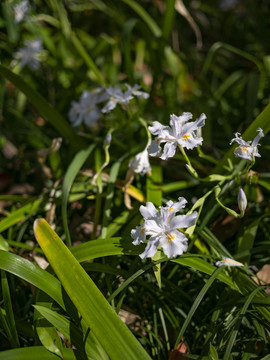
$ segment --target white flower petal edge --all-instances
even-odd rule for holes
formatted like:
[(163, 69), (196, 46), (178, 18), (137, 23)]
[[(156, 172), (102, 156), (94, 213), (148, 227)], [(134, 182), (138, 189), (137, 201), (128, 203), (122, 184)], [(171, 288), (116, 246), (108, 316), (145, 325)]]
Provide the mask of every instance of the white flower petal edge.
[(138, 245), (146, 240), (146, 236), (150, 236), (144, 252), (139, 256), (143, 259), (147, 257), (153, 257), (157, 250), (159, 245), (162, 247), (164, 253), (169, 259), (183, 254), (187, 249), (188, 240), (184, 234), (179, 229), (186, 228), (195, 225), (198, 215), (197, 211), (187, 215), (180, 215), (176, 216), (176, 213), (180, 210), (184, 208), (187, 202), (185, 198), (180, 197), (177, 202), (168, 201), (165, 206), (161, 206), (159, 212), (151, 202), (147, 202), (146, 206), (140, 206), (140, 212), (144, 218), (144, 222), (131, 231), (131, 235), (134, 240), (132, 244)]
[(230, 142), (230, 146), (233, 142), (237, 142), (240, 146), (235, 149), (234, 152), (235, 156), (238, 157), (252, 161), (254, 157), (261, 157), (261, 156), (258, 151), (258, 148), (257, 148), (259, 140), (264, 136), (263, 130), (260, 127), (256, 130), (259, 132), (252, 142), (250, 141), (244, 141), (240, 135), (240, 133), (235, 133), (235, 138), (233, 138)]
[(184, 112), (179, 116), (173, 115), (175, 114), (170, 115), (170, 126), (164, 126), (157, 121), (153, 122), (153, 125), (149, 127), (149, 130), (152, 134), (158, 136), (152, 142), (148, 150), (148, 151), (151, 156), (155, 156), (159, 155), (162, 151), (161, 143), (165, 143), (164, 147), (163, 152), (160, 156), (161, 159), (165, 160), (174, 156), (176, 149), (178, 145), (182, 146), (183, 148), (192, 149), (198, 146), (198, 145), (202, 145), (203, 139), (202, 137), (198, 136), (200, 130), (205, 124), (206, 115), (201, 113), (200, 117), (193, 122), (189, 122), (190, 119), (192, 119), (192, 114), (188, 112)]
[(233, 259), (225, 257), (224, 257), (221, 259), (223, 260), (217, 261), (215, 265), (218, 267), (222, 266), (226, 266), (235, 267), (243, 266), (245, 265), (241, 263), (236, 261)]

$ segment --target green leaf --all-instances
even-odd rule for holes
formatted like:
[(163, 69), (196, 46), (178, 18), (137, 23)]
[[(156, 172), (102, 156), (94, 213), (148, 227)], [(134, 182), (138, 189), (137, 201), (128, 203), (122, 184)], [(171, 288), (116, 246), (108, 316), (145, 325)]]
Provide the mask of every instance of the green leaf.
[[(35, 346), (31, 347), (27, 347), (18, 349), (4, 351), (0, 352), (0, 360), (55, 360), (59, 360), (58, 356), (50, 352), (43, 347), (39, 346)], [(63, 351), (64, 359), (67, 360), (78, 360), (78, 355), (79, 355), (78, 351), (64, 348)]]
[[(65, 317), (51, 310), (44, 306), (34, 305), (35, 309), (47, 320), (71, 342), (71, 344), (81, 351), (84, 351), (84, 345), (83, 341), (82, 332), (70, 321)], [(94, 341), (89, 342), (89, 338), (93, 339), (93, 335), (91, 331), (87, 338), (85, 345), (85, 351), (88, 356), (92, 360), (104, 359), (108, 359), (107, 355), (104, 352)]]
[(65, 138), (69, 140), (73, 148), (78, 150), (82, 148), (85, 144), (84, 140), (78, 137), (75, 133), (72, 128), (61, 115), (58, 111), (53, 108), (39, 93), (25, 82), (22, 78), (0, 64), (0, 74), (12, 83), (21, 91), (25, 94), (27, 98), (36, 108), (40, 114), (42, 116), (50, 122), (53, 127)]
[(0, 232), (2, 232), (7, 229), (16, 224), (23, 221), (29, 217), (30, 215), (34, 215), (37, 211), (38, 210), (41, 203), (42, 203), (42, 199), (39, 199), (35, 201), (27, 204), (16, 210), (12, 212), (3, 219), (0, 223)]
[(20, 345), (16, 327), (15, 322), (10, 294), (8, 282), (5, 271), (1, 270), (1, 279), (2, 291), (4, 303), (4, 308), (6, 312), (6, 322), (9, 329), (9, 333), (10, 335), (9, 340), (13, 348), (14, 347), (20, 347)]
[(70, 245), (71, 247), (71, 242), (70, 235), (68, 227), (67, 206), (69, 194), (73, 183), (77, 175), (77, 174), (91, 153), (95, 146), (96, 145), (92, 144), (86, 149), (84, 149), (77, 153), (76, 155), (70, 164), (64, 178), (62, 192), (63, 190), (62, 199), (62, 210), (63, 224), (66, 237), (66, 241), (69, 247)]
[(93, 332), (112, 360), (119, 360), (125, 353), (125, 359), (129, 360), (146, 359), (151, 359), (140, 344), (126, 326), (120, 319), (108, 303), (94, 283), (61, 240), (44, 219), (35, 220), (34, 230), (36, 238), (55, 272), (70, 298), (88, 326)]
[(123, 2), (124, 2), (134, 10), (143, 20), (147, 25), (152, 32), (155, 37), (159, 37), (162, 35), (162, 31), (161, 30), (155, 21), (144, 9), (141, 5), (137, 2), (133, 0), (123, 0)]
[(0, 268), (11, 273), (28, 282), (32, 284), (46, 293), (60, 305), (64, 310), (65, 308), (64, 301), (62, 295), (62, 291), (61, 284), (55, 277), (31, 262), (21, 257), (11, 253), (4, 251), (0, 250)]

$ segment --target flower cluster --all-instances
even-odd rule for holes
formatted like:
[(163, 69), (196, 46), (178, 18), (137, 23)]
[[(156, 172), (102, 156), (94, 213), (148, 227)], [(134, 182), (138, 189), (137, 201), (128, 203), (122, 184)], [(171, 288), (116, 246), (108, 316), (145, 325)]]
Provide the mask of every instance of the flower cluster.
[(21, 68), (22, 68), (27, 65), (32, 68), (32, 69), (37, 70), (39, 69), (40, 65), (39, 55), (42, 49), (42, 42), (40, 38), (35, 38), (37, 39), (31, 40), (33, 41), (27, 40), (24, 47), (19, 49), (15, 54), (15, 58), (19, 59)]
[(259, 140), (264, 136), (263, 130), (260, 128), (256, 130), (259, 132), (252, 142), (250, 141), (244, 141), (240, 135), (240, 133), (235, 133), (236, 137), (231, 140), (230, 144), (234, 143), (232, 142), (237, 142), (240, 146), (235, 149), (234, 152), (235, 156), (252, 161), (255, 157), (260, 157), (260, 155), (257, 148)]
[(184, 112), (181, 116), (177, 116), (173, 114), (170, 117), (170, 126), (164, 126), (157, 121), (153, 121), (153, 126), (149, 127), (149, 130), (152, 134), (158, 136), (152, 142), (148, 150), (151, 156), (155, 156), (159, 155), (162, 151), (160, 144), (165, 143), (163, 150), (163, 154), (159, 157), (164, 160), (174, 156), (177, 146), (181, 146), (183, 148), (192, 149), (198, 146), (198, 145), (202, 145), (203, 139), (202, 137), (198, 136), (198, 132), (205, 124), (206, 115), (202, 114), (195, 122), (191, 122), (188, 120), (192, 119), (192, 114), (188, 112)]
[(20, 23), (25, 17), (29, 11), (29, 4), (28, 0), (22, 0), (21, 2), (14, 6), (14, 10), (15, 20), (16, 23)]
[(145, 206), (140, 206), (141, 215), (145, 218), (142, 224), (131, 231), (131, 235), (134, 240), (132, 244), (137, 245), (146, 241), (146, 237), (150, 236), (144, 252), (139, 256), (143, 259), (147, 257), (153, 257), (157, 250), (160, 244), (168, 258), (172, 258), (182, 254), (187, 250), (187, 237), (178, 229), (187, 228), (195, 224), (198, 214), (194, 212), (188, 215), (176, 215), (177, 212), (185, 207), (187, 201), (184, 197), (179, 197), (178, 202), (168, 201), (165, 206), (161, 206), (159, 212), (151, 202), (147, 202)]
[[(136, 84), (132, 87), (130, 85), (126, 84), (127, 89), (124, 93), (119, 86), (114, 86), (104, 87), (98, 88), (91, 92), (85, 90), (82, 94), (79, 102), (72, 102), (72, 106), (69, 112), (69, 118), (73, 126), (78, 126), (83, 122), (89, 126), (93, 125), (100, 117), (101, 113), (107, 113), (111, 111), (119, 104), (124, 106), (129, 104), (130, 100), (131, 100), (135, 97), (147, 99), (149, 96), (149, 94), (145, 92), (139, 90), (140, 86)], [(100, 110), (96, 105), (96, 104), (107, 101), (104, 107)]]

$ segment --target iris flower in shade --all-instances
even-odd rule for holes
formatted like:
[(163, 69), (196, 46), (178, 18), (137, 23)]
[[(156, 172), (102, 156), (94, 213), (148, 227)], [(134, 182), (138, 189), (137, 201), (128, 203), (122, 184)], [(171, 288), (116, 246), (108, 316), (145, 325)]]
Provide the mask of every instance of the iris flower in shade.
[(141, 86), (140, 86), (137, 84), (135, 84), (132, 88), (129, 84), (125, 84), (127, 88), (131, 95), (136, 96), (136, 97), (145, 99), (149, 98), (149, 94), (145, 92), (140, 90)]
[(88, 126), (94, 125), (100, 117), (100, 109), (96, 105), (100, 100), (99, 95), (99, 91), (90, 92), (85, 90), (82, 94), (79, 102), (72, 102), (72, 106), (69, 112), (69, 118), (73, 126), (77, 126), (84, 122)]
[(28, 13), (29, 9), (29, 4), (28, 0), (22, 0), (21, 2), (14, 6), (14, 8), (15, 22), (18, 23), (22, 21), (27, 13)]
[(138, 173), (142, 175), (147, 174), (145, 173), (151, 174), (151, 169), (152, 171), (149, 161), (149, 155), (147, 149), (145, 149), (145, 150), (137, 154), (129, 163), (129, 168), (130, 168), (136, 173)]
[(118, 103), (123, 105), (127, 105), (132, 98), (133, 100), (133, 97), (130, 92), (129, 90), (122, 92), (122, 91), (119, 86), (111, 86), (107, 88), (106, 89), (106, 93), (109, 100), (102, 110), (103, 113), (107, 113), (114, 109)]
[(233, 259), (225, 257), (223, 257), (222, 260), (218, 261), (217, 261), (215, 265), (218, 267), (223, 266), (223, 265), (226, 266), (234, 267), (245, 266), (240, 262), (238, 262)]
[(38, 38), (31, 41), (27, 40), (24, 47), (19, 49), (19, 51), (15, 54), (15, 58), (19, 59), (21, 61), (20, 65), (22, 69), (26, 64), (30, 67), (35, 70), (38, 70), (40, 66), (39, 55), (39, 54), (42, 49), (42, 42), (40, 38)]
[(165, 206), (161, 206), (159, 212), (151, 202), (147, 202), (146, 206), (140, 206), (140, 212), (144, 218), (144, 222), (131, 231), (131, 235), (134, 240), (132, 244), (136, 245), (145, 242), (147, 236), (150, 236), (144, 252), (139, 256), (143, 259), (147, 257), (154, 257), (159, 245), (163, 248), (163, 251), (168, 258), (172, 258), (182, 254), (186, 251), (188, 246), (187, 244), (188, 240), (184, 234), (177, 229), (187, 228), (195, 224), (198, 214), (194, 212), (188, 215), (175, 215), (178, 211), (184, 208), (187, 202), (183, 197), (179, 197), (178, 202), (168, 201)]
[(250, 141), (244, 141), (240, 135), (240, 133), (235, 133), (236, 137), (231, 140), (230, 145), (234, 142), (237, 142), (240, 146), (235, 149), (234, 152), (235, 156), (252, 161), (254, 157), (261, 157), (261, 156), (258, 152), (258, 148), (257, 148), (259, 140), (264, 136), (263, 130), (260, 128), (256, 130), (259, 132), (252, 142)]
[(148, 148), (151, 140), (149, 140), (144, 150), (136, 155), (129, 163), (129, 168), (133, 170), (136, 173), (138, 173), (142, 175), (147, 174), (145, 173), (151, 174), (152, 169), (151, 168), (149, 160)]
[(158, 136), (152, 142), (148, 150), (148, 151), (151, 156), (155, 156), (159, 155), (162, 151), (160, 144), (165, 143), (163, 150), (163, 154), (159, 157), (164, 160), (174, 156), (176, 149), (178, 145), (182, 146), (183, 148), (192, 149), (202, 144), (203, 138), (198, 136), (197, 132), (201, 127), (205, 125), (206, 114), (202, 114), (196, 121), (192, 122), (188, 121), (192, 118), (192, 113), (185, 112), (180, 116), (178, 117), (174, 114), (170, 116), (170, 126), (164, 126), (156, 121), (153, 122), (153, 126), (149, 127), (149, 131), (153, 134)]

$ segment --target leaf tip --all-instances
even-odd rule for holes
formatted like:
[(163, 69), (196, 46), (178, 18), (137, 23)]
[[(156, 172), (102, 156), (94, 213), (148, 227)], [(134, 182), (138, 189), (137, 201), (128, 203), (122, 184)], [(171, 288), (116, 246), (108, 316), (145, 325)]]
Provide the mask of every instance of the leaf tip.
[(37, 219), (34, 221), (34, 223), (33, 228), (35, 236), (36, 236), (36, 230), (40, 223), (45, 221), (45, 219), (41, 218)]

